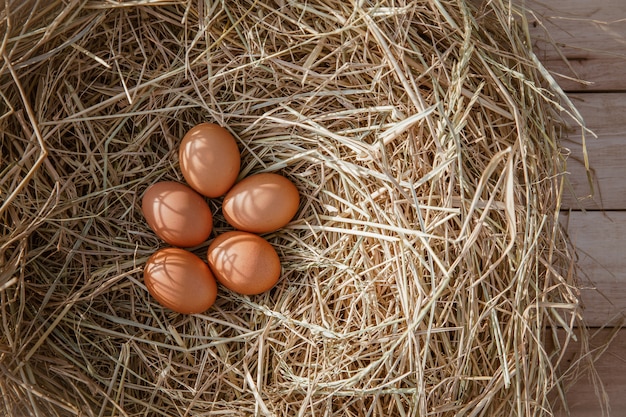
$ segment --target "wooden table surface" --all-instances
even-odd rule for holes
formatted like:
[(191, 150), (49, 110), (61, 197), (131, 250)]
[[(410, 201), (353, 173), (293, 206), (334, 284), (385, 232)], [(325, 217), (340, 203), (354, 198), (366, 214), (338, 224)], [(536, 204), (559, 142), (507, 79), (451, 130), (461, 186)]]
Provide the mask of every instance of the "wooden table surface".
[[(593, 179), (593, 197), (589, 197), (591, 190), (582, 162), (581, 131), (573, 126), (568, 136), (563, 142), (571, 151), (568, 169), (575, 194), (564, 197), (562, 219), (576, 251), (584, 288), (581, 295), (585, 308), (585, 318), (591, 327), (593, 354), (600, 355), (596, 365), (597, 375), (602, 380), (609, 402), (610, 410), (603, 410), (597, 397), (592, 375), (585, 375), (568, 391), (567, 398), (571, 417), (598, 417), (603, 415), (626, 416), (626, 329), (618, 329), (626, 309), (626, 180), (626, 64), (626, 0), (532, 0), (524, 3), (537, 14), (530, 17), (533, 45), (538, 56), (572, 100), (597, 138), (587, 135), (587, 146)], [(575, 347), (567, 354), (574, 358), (577, 352)], [(612, 342), (603, 351), (607, 338), (612, 338)], [(583, 84), (575, 79), (588, 81)]]

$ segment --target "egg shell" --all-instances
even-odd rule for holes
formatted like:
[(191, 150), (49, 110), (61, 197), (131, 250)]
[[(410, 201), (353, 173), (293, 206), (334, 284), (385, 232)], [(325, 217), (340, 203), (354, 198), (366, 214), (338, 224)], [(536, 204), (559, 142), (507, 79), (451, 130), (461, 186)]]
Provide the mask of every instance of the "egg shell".
[(291, 221), (297, 212), (300, 200), (297, 188), (291, 181), (280, 175), (272, 173), (262, 173), (247, 177), (236, 184), (225, 196), (222, 207), (223, 214), (227, 222), (237, 229), (254, 233), (266, 233), (274, 231), (284, 226)]
[(234, 184), (239, 173), (240, 165), (240, 153), (235, 138), (224, 128), (214, 123), (203, 123), (193, 127), (186, 133), (181, 142), (179, 152), (180, 169), (187, 183), (195, 190), (205, 196), (213, 198), (224, 195)]
[(144, 282), (150, 294), (162, 305), (174, 311), (185, 314), (201, 313), (210, 308), (216, 300), (217, 292), (217, 284), (213, 275), (207, 264), (195, 254), (179, 248), (165, 248), (154, 253), (147, 261), (144, 270)]
[(164, 241), (174, 246), (189, 247), (198, 245), (207, 240), (212, 230), (213, 224), (212, 213), (204, 198), (187, 186), (176, 182), (165, 181), (153, 184), (145, 192), (142, 199), (142, 212), (150, 228)]
[(228, 289), (241, 294), (252, 295), (259, 294), (269, 290), (277, 283), (281, 272), (281, 266), (279, 257), (272, 245), (265, 239), (255, 234), (239, 231), (231, 231), (222, 234), (215, 238), (208, 248), (207, 257), (209, 265), (217, 280)]

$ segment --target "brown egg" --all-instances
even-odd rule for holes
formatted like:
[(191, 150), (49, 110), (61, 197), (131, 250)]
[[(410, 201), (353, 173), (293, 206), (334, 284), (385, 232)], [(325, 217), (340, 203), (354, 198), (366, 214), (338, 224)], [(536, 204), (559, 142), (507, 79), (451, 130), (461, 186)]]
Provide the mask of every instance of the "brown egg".
[(215, 302), (217, 294), (217, 285), (214, 277), (207, 264), (194, 254), (183, 249), (175, 248), (165, 248), (154, 253), (148, 260), (144, 269), (144, 282), (151, 295), (162, 305), (177, 312), (186, 314), (199, 313), (206, 311)]
[(239, 173), (240, 165), (240, 153), (234, 137), (225, 129), (218, 125), (210, 123), (202, 123), (189, 130), (182, 140), (179, 152), (180, 169), (187, 183), (199, 193), (212, 198), (223, 195), (233, 186)]
[(184, 184), (173, 182), (158, 182), (149, 187), (145, 192), (142, 199), (142, 211), (149, 225), (159, 238), (174, 246), (187, 247), (196, 246), (207, 240), (213, 227), (211, 210), (203, 197)]
[(262, 173), (247, 177), (236, 184), (225, 196), (222, 207), (224, 216), (228, 223), (240, 230), (255, 233), (267, 233), (278, 229), (286, 225), (296, 214), (299, 204), (299, 192), (293, 183), (281, 175), (270, 173)]
[(278, 255), (270, 243), (258, 235), (239, 231), (231, 231), (220, 235), (209, 245), (207, 257), (209, 265), (217, 280), (230, 290), (243, 294), (250, 295), (259, 294), (268, 290), (276, 284), (280, 276), (281, 266)]

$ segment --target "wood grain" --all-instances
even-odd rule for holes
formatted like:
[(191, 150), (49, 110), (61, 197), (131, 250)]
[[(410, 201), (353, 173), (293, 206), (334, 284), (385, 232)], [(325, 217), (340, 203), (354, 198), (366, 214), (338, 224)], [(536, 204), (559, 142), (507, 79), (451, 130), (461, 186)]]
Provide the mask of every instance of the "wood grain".
[(580, 269), (583, 288), (581, 292), (581, 298), (585, 308), (584, 316), (590, 326), (598, 327), (605, 325), (626, 314), (626, 248), (623, 243), (626, 232), (626, 211), (607, 212), (590, 211), (581, 212), (562, 213), (561, 220), (571, 240), (578, 257), (577, 265)]
[[(531, 0), (523, 3), (534, 12), (528, 15), (531, 28), (531, 36), (535, 51), (546, 67), (555, 73), (555, 77), (566, 91), (593, 91), (626, 90), (626, 83), (622, 75), (626, 58), (626, 2), (619, 0), (547, 0), (543, 1)], [(565, 77), (580, 78), (593, 83), (589, 85), (577, 83)], [(563, 57), (567, 58), (569, 65), (564, 61)]]
[(596, 134), (597, 138), (590, 134), (586, 134), (586, 143), (593, 180), (593, 190), (589, 183), (583, 161), (582, 133), (580, 128), (572, 123), (567, 130), (567, 137), (562, 140), (562, 145), (571, 151), (567, 167), (569, 174), (568, 179), (572, 185), (573, 193), (565, 193), (562, 206), (566, 209), (583, 209), (622, 210), (626, 209), (626, 153), (623, 148), (626, 143), (626, 104), (626, 93), (588, 93), (586, 94), (570, 94), (570, 98), (585, 119), (588, 128)]
[(550, 72), (554, 78), (564, 91), (569, 92), (597, 92), (618, 91), (622, 92), (626, 91), (626, 77), (624, 77), (624, 68), (626, 68), (626, 60), (616, 57), (586, 59), (582, 60), (572, 59), (568, 62), (556, 59), (546, 60), (541, 61)]
[[(626, 329), (620, 330), (615, 333), (611, 329), (597, 331), (591, 335), (590, 346), (590, 357), (596, 358), (595, 365), (596, 372), (599, 376), (608, 397), (609, 409), (609, 417), (620, 417), (626, 415), (626, 359)], [(586, 371), (566, 392), (566, 399), (570, 414), (563, 410), (557, 413), (556, 417), (598, 417), (602, 416), (603, 407), (596, 393), (594, 378)], [(580, 359), (581, 343), (574, 343), (566, 349), (564, 359), (566, 363), (573, 363)], [(564, 338), (564, 333), (560, 331), (559, 338), (562, 342)]]
[(560, 57), (555, 49), (555, 45), (561, 48), (563, 53), (572, 59), (583, 60), (612, 57), (626, 57), (624, 49), (626, 36), (626, 26), (622, 20), (626, 15), (626, 3), (621, 0), (604, 0), (600, 1), (578, 0), (551, 0), (542, 2), (536, 1), (528, 2), (529, 7), (534, 11), (537, 19), (529, 22), (533, 30), (532, 36), (534, 40), (534, 44), (540, 52), (539, 59), (556, 59)]
[[(535, 11), (536, 15), (530, 17), (532, 42), (537, 55), (574, 102), (586, 121), (588, 127), (599, 136), (595, 139), (588, 134), (587, 144), (595, 192), (594, 197), (578, 201), (576, 197), (586, 197), (591, 191), (582, 162), (581, 130), (572, 125), (561, 143), (572, 151), (568, 163), (569, 177), (574, 193), (564, 195), (563, 208), (597, 210), (564, 212), (561, 219), (574, 245), (583, 284), (581, 299), (585, 307), (584, 314), (589, 326), (617, 325), (626, 313), (626, 246), (623, 239), (626, 234), (626, 154), (624, 147), (626, 139), (626, 78), (623, 73), (626, 66), (626, 0), (519, 0)], [(607, 416), (626, 416), (626, 329), (622, 329), (596, 364), (597, 374), (604, 384), (610, 407)], [(557, 417), (600, 417), (605, 412), (597, 396), (596, 383), (591, 375), (584, 375), (566, 394), (569, 412), (558, 413)], [(592, 348), (600, 347), (610, 335), (611, 330), (601, 330), (591, 341)], [(566, 352), (566, 360), (573, 361), (577, 359), (581, 346), (573, 345)], [(584, 84), (575, 79), (589, 81)]]

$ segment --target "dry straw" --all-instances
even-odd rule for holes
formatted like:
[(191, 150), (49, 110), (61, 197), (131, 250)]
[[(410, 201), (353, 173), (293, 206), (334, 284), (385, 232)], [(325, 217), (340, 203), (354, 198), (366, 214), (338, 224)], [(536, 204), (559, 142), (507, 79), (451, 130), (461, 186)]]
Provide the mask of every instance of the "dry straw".
[[(548, 416), (562, 401), (564, 348), (581, 319), (572, 257), (557, 221), (566, 160), (558, 142), (563, 113), (577, 114), (531, 52), (524, 15), (506, 1), (434, 0), (427, 1), (261, 0), (219, 1), (3, 0), (0, 10), (1, 43), (0, 92), (0, 303), (0, 414), (15, 416)], [(148, 228), (138, 208), (142, 192), (156, 180), (181, 180), (176, 149), (186, 129), (201, 121), (219, 122), (237, 136), (242, 152), (242, 174), (276, 170), (295, 182), (303, 200), (295, 221), (268, 237), (282, 258), (284, 272), (278, 285), (269, 293), (247, 298), (221, 289), (216, 305), (204, 314), (181, 316), (159, 306), (148, 294), (141, 278), (144, 261), (162, 244)], [(228, 229), (214, 200), (217, 234)], [(192, 250), (204, 258), (208, 243)]]

